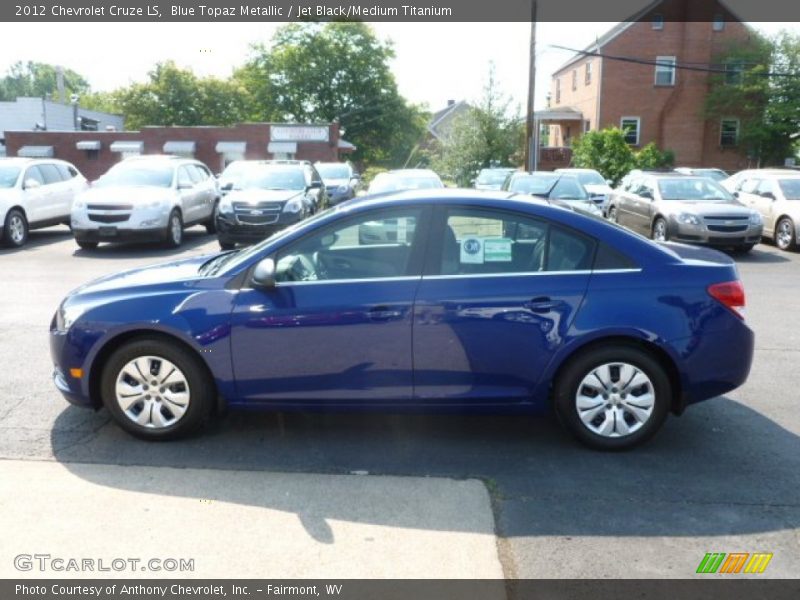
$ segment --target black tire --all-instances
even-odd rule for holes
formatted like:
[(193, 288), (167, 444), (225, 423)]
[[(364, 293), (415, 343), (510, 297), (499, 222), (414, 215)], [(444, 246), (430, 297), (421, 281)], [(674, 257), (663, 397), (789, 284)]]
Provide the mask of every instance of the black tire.
[[(151, 339), (137, 339), (122, 346), (112, 353), (103, 367), (101, 378), (101, 396), (104, 405), (121, 428), (139, 438), (149, 440), (171, 440), (180, 438), (197, 432), (207, 423), (216, 401), (216, 390), (214, 382), (202, 364), (199, 358), (178, 344), (157, 338)], [(155, 356), (170, 361), (185, 375), (189, 390), (189, 398), (188, 407), (183, 415), (172, 424), (162, 428), (149, 428), (138, 424), (128, 417), (116, 400), (115, 390), (117, 378), (124, 366), (134, 359), (143, 356)]]
[(661, 217), (657, 217), (653, 223), (651, 231), (651, 237), (653, 240), (657, 240), (657, 233), (661, 227), (663, 229), (663, 240), (659, 241), (669, 241), (670, 238), (668, 225), (665, 219)]
[(230, 250), (234, 249), (236, 244), (233, 242), (219, 240), (219, 245), (222, 250)]
[(93, 250), (97, 248), (99, 243), (94, 241), (88, 241), (76, 240), (77, 245), (84, 250)]
[(205, 223), (206, 232), (211, 235), (216, 234), (217, 230), (216, 224), (216, 220), (218, 212), (219, 200), (216, 200), (213, 207), (210, 219)]
[[(663, 366), (650, 354), (635, 347), (622, 344), (614, 344), (581, 353), (572, 358), (560, 373), (554, 385), (554, 407), (561, 422), (579, 441), (592, 448), (600, 450), (626, 450), (636, 447), (651, 438), (663, 425), (671, 404), (672, 390), (670, 380)], [(649, 378), (654, 394), (654, 400), (651, 413), (641, 426), (631, 434), (614, 437), (608, 437), (592, 431), (581, 419), (577, 405), (578, 388), (585, 378), (600, 366), (615, 362), (626, 363), (635, 367)], [(610, 407), (613, 400), (602, 400), (598, 397), (599, 402), (608, 402), (604, 407)]]
[[(774, 235), (775, 244), (780, 249), (784, 251), (789, 251), (794, 250), (797, 246), (797, 237), (794, 222), (788, 217), (782, 217), (776, 225)], [(788, 231), (787, 235), (783, 236), (781, 234), (782, 228), (786, 228)]]
[(8, 211), (5, 220), (2, 235), (2, 241), (4, 246), (12, 248), (18, 248), (24, 246), (28, 239), (29, 231), (29, 226), (25, 214), (19, 209), (15, 208)]
[[(168, 248), (178, 248), (182, 244), (183, 238), (183, 223), (180, 211), (174, 209), (170, 214), (165, 234), (165, 243)], [(175, 219), (179, 223), (179, 227), (175, 225)]]
[(608, 219), (608, 220), (612, 222), (617, 223), (617, 211), (616, 207), (613, 206), (609, 208)]

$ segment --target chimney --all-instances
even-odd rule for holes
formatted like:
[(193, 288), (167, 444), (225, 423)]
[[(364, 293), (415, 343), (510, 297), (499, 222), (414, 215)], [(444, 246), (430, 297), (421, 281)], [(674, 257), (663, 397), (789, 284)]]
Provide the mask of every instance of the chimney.
[(451, 106), (455, 105), (455, 101), (456, 100), (451, 99), (447, 100), (447, 107), (451, 107)]

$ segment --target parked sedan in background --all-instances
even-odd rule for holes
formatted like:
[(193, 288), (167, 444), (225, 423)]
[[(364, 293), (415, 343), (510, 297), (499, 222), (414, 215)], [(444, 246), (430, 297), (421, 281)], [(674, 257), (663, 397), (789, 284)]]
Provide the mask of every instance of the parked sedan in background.
[(222, 249), (231, 249), (238, 243), (253, 243), (264, 239), (277, 231), (302, 220), (327, 204), (327, 198), (322, 181), (318, 173), (308, 162), (254, 161), (236, 178), (233, 189), (220, 201), (216, 222), (219, 242)]
[(360, 180), (349, 163), (327, 163), (317, 162), (314, 166), (323, 180), (331, 206), (350, 199), (355, 197)]
[(565, 168), (563, 169), (556, 169), (555, 172), (576, 177), (589, 195), (590, 199), (596, 203), (601, 210), (604, 210), (605, 204), (612, 191), (610, 184), (598, 171), (592, 169), (576, 168)]
[(439, 177), (434, 171), (427, 169), (401, 169), (380, 173), (374, 177), (369, 186), (367, 194), (372, 194), (392, 192), (407, 190), (424, 189), (437, 189), (444, 188), (444, 185)]
[(729, 177), (728, 173), (720, 169), (714, 168), (698, 168), (678, 167), (674, 169), (674, 171), (681, 174), (707, 177), (719, 183), (721, 183)]
[(631, 180), (627, 190), (617, 190), (612, 194), (609, 204), (609, 219), (658, 241), (676, 241), (732, 248), (746, 252), (752, 249), (760, 240), (763, 226), (761, 217), (757, 212), (742, 205), (720, 185), (708, 178), (674, 174), (661, 174), (645, 173)]
[(21, 247), (27, 242), (29, 230), (59, 224), (69, 225), (72, 205), (76, 196), (88, 187), (87, 181), (73, 165), (64, 161), (52, 159), (2, 158), (0, 162), (0, 222), (3, 228), (0, 237), (4, 246)]
[(484, 168), (486, 169), (481, 169), (474, 183), (474, 188), (481, 190), (500, 190), (505, 180), (509, 174), (514, 172), (517, 169), (511, 168)]
[(577, 178), (573, 176), (548, 171), (528, 172), (517, 171), (509, 174), (503, 185), (502, 190), (522, 194), (526, 194), (561, 203), (566, 207), (594, 217), (602, 217), (602, 211), (590, 197)]
[(140, 241), (160, 241), (172, 248), (182, 244), (184, 227), (200, 223), (212, 234), (215, 230), (214, 216), (219, 196), (217, 182), (205, 165), (196, 160), (172, 156), (147, 155), (125, 159), (112, 167), (77, 198), (72, 208), (71, 225), (77, 244), (84, 249), (96, 248), (99, 242)]
[[(105, 407), (120, 427), (146, 440), (170, 439), (197, 431), (222, 406), (244, 409), (444, 410), (523, 413), (556, 411), (567, 428), (582, 442), (599, 449), (628, 449), (654, 436), (670, 412), (680, 414), (686, 406), (726, 393), (747, 380), (755, 340), (743, 317), (744, 291), (733, 261), (720, 253), (682, 245), (655, 245), (612, 224), (525, 198), (498, 193), (431, 190), (355, 200), (325, 212), (251, 248), (129, 271), (84, 285), (63, 300), (50, 323), (54, 383), (69, 402), (88, 407)], [(360, 225), (402, 219), (415, 226), (416, 235), (381, 245), (360, 245), (356, 234)]]
[(221, 195), (225, 195), (231, 190), (232, 190), (237, 180), (241, 177), (248, 167), (248, 166), (257, 161), (239, 160), (235, 160), (228, 164), (218, 178), (218, 183)]
[(764, 222), (763, 236), (773, 240), (781, 250), (791, 250), (797, 248), (800, 231), (800, 172), (786, 170), (784, 171), (753, 171), (739, 182), (733, 193), (743, 204), (759, 212)]

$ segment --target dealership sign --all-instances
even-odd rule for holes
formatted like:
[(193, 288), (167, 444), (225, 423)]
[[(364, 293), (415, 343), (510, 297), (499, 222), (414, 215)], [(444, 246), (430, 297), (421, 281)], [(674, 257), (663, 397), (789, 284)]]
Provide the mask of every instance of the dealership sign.
[(329, 142), (329, 130), (328, 126), (290, 126), (279, 125), (270, 127), (270, 140), (276, 142)]

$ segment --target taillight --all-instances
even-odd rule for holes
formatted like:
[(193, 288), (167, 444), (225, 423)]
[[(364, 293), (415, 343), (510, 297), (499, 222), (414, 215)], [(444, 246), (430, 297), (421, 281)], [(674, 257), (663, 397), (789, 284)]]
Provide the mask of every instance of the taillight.
[(745, 296), (745, 292), (741, 281), (737, 280), (736, 281), (726, 282), (710, 285), (707, 289), (709, 295), (731, 310), (735, 314), (744, 320)]

